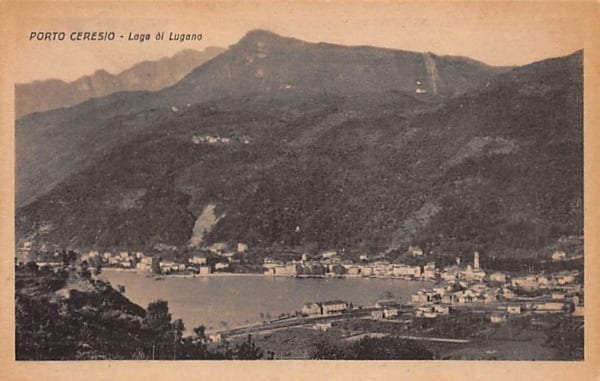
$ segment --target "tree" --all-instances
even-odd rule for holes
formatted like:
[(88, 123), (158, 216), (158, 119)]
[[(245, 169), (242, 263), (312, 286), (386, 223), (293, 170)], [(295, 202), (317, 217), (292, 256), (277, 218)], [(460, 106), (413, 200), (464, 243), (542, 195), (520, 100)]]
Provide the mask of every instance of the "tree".
[(181, 347), (183, 335), (183, 331), (186, 330), (182, 319), (177, 319), (171, 324), (172, 328), (173, 336), (173, 360), (177, 359), (178, 352), (181, 352)]
[(249, 334), (246, 341), (239, 345), (237, 345), (234, 354), (235, 359), (244, 360), (257, 360), (263, 358), (263, 351), (255, 345), (255, 344), (252, 340), (252, 335)]
[(144, 323), (150, 334), (152, 342), (152, 359), (163, 356), (163, 348), (169, 332), (171, 329), (171, 315), (168, 309), (168, 301), (160, 300), (149, 303), (147, 308)]
[(154, 256), (152, 259), (152, 272), (155, 274), (161, 274), (161, 270), (160, 266), (161, 258), (160, 256)]
[(201, 325), (202, 326), (195, 327), (193, 330), (195, 339), (199, 340), (203, 340), (206, 338), (205, 331), (205, 326)]

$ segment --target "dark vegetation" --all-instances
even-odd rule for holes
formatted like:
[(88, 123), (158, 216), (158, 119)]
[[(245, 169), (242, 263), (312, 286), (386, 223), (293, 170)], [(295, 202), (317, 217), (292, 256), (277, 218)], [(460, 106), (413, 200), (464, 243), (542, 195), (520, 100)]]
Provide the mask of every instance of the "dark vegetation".
[(173, 321), (166, 301), (158, 300), (149, 304), (146, 310), (131, 302), (107, 282), (92, 279), (85, 263), (77, 263), (65, 257), (65, 265), (56, 272), (48, 268), (38, 269), (34, 262), (16, 268), (15, 318), (16, 322), (16, 360), (76, 360), (125, 359), (241, 359), (248, 360), (273, 357), (272, 352), (265, 356), (262, 350), (256, 346), (250, 336), (244, 342), (233, 347), (226, 345), (214, 345), (210, 348), (202, 326), (194, 328), (192, 336), (184, 336), (185, 327), (183, 322), (179, 319)]
[[(487, 257), (533, 257), (565, 236), (582, 236), (583, 227), (582, 53), (537, 63), (506, 71), (459, 58), (433, 57), (447, 87), (442, 94), (418, 96), (414, 91), (415, 81), (425, 75), (422, 54), (308, 44), (263, 33), (253, 33), (225, 53), (195, 70), (176, 86), (156, 94), (121, 94), (88, 102), (77, 107), (24, 118), (17, 128), (17, 147), (43, 147), (39, 158), (29, 158), (17, 148), (17, 178), (29, 189), (48, 189), (41, 167), (63, 159), (45, 160), (43, 152), (64, 154), (64, 165), (48, 169), (49, 178), (62, 180), (46, 194), (38, 194), (17, 210), (17, 235), (71, 247), (123, 247), (150, 251), (156, 244), (187, 245), (195, 219), (209, 202), (217, 205), (217, 214), (224, 216), (206, 237), (206, 242), (245, 242), (256, 248), (342, 249), (371, 253), (415, 243), (435, 255), (452, 256), (478, 249)], [(233, 138), (230, 144), (193, 144), (192, 135), (215, 135)], [(52, 226), (46, 234), (38, 233), (43, 223)], [(171, 104), (184, 105), (181, 112), (171, 112)], [(91, 142), (102, 142), (90, 153)], [(249, 136), (250, 144), (241, 143), (242, 136)], [(317, 71), (310, 62), (322, 62)], [(254, 75), (264, 68), (264, 78)], [(293, 89), (281, 89), (289, 81)]]
[(322, 341), (317, 343), (310, 354), (310, 359), (335, 360), (429, 360), (433, 359), (433, 354), (418, 342), (414, 341), (391, 337), (379, 338), (366, 337), (361, 339), (355, 343), (343, 345)]

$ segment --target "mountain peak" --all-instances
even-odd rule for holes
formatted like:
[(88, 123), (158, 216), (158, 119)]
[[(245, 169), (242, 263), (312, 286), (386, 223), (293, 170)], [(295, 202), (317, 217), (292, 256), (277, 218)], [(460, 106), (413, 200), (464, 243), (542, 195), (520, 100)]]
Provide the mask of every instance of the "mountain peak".
[(294, 38), (286, 37), (281, 36), (273, 32), (266, 30), (258, 29), (250, 31), (235, 45), (237, 46), (257, 48), (261, 48), (267, 46), (280, 45), (285, 43), (296, 42), (302, 42)]

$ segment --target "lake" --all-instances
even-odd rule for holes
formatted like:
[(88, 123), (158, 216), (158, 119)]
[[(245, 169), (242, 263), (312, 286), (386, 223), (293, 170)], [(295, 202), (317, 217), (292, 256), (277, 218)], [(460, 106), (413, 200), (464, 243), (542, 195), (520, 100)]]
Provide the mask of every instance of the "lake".
[(428, 283), (395, 279), (342, 278), (307, 278), (303, 279), (293, 278), (254, 276), (233, 276), (182, 278), (165, 276), (161, 281), (141, 273), (105, 271), (100, 275), (101, 279), (110, 281), (113, 286), (121, 285), (125, 286), (125, 296), (135, 303), (145, 308), (149, 302), (159, 299), (167, 300), (173, 319), (182, 318), (189, 333), (193, 327), (204, 325), (209, 332), (262, 321), (261, 315), (275, 318), (283, 313), (290, 313), (300, 309), (304, 302), (340, 299), (358, 305), (372, 305), (378, 300), (392, 295), (401, 303), (407, 302), (412, 294), (422, 288), (428, 287)]

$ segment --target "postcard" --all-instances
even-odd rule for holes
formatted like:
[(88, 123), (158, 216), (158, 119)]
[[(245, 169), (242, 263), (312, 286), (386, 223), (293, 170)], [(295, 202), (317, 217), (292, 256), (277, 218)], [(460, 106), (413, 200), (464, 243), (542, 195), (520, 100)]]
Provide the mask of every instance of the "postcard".
[(594, 2), (487, 2), (273, 1), (232, 2), (227, 1), (81, 2), (3, 2), (2, 37), (2, 272), (3, 379), (197, 379), (383, 379), (393, 377), (419, 380), (594, 379), (600, 377), (598, 362), (598, 206), (598, 44), (600, 11)]

